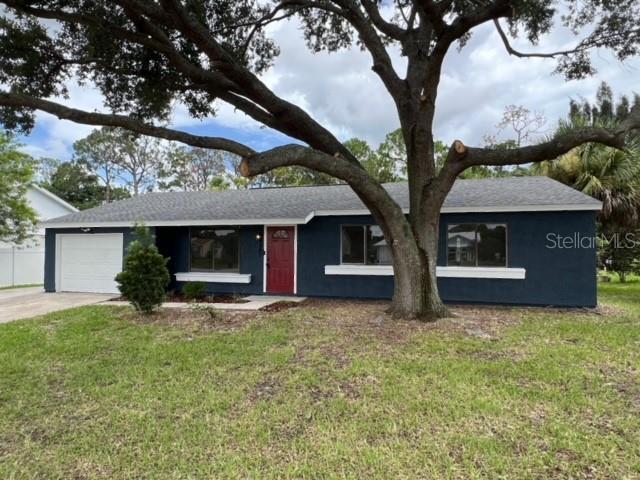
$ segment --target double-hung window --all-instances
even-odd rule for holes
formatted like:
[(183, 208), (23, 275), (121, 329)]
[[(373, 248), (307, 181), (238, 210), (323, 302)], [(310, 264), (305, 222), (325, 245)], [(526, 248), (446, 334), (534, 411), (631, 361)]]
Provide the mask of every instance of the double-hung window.
[(447, 257), (449, 266), (474, 267), (507, 267), (507, 228), (505, 224), (449, 224), (447, 230)]
[(239, 272), (239, 233), (237, 228), (192, 228), (190, 238), (190, 270), (194, 272)]
[(377, 265), (392, 265), (392, 260), (391, 250), (386, 241), (380, 227), (376, 225), (343, 225), (341, 231), (341, 264), (348, 264)]

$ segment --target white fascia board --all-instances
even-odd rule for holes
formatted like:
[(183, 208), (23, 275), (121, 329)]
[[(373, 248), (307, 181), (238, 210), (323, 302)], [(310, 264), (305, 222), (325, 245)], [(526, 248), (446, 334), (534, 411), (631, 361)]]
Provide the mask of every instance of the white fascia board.
[[(579, 204), (545, 205), (507, 206), (488, 206), (466, 207), (445, 207), (441, 208), (441, 214), (452, 213), (478, 213), (521, 212), (579, 211), (600, 211), (603, 205), (601, 204)], [(363, 209), (358, 210), (323, 210), (314, 212), (315, 216), (347, 216), (351, 215), (356, 216), (367, 215), (371, 215), (370, 211)], [(410, 209), (403, 207), (403, 213), (408, 214)]]
[(219, 220), (183, 220), (161, 221), (139, 221), (135, 222), (127, 221), (113, 221), (101, 222), (97, 221), (77, 222), (43, 222), (42, 226), (47, 229), (60, 228), (107, 228), (132, 227), (139, 223), (149, 227), (176, 226), (227, 226), (250, 225), (270, 225), (277, 226), (303, 224), (309, 221), (305, 219), (221, 219)]
[(230, 273), (218, 272), (180, 272), (175, 274), (176, 280), (184, 282), (224, 283), (250, 284), (251, 280), (251, 274)]
[[(437, 276), (444, 278), (473, 278), (496, 279), (517, 279), (521, 280), (526, 278), (526, 269), (522, 268), (486, 267), (451, 267), (437, 266)], [(389, 265), (382, 266), (378, 265), (352, 265), (345, 264), (341, 265), (325, 265), (325, 275), (378, 276), (394, 276), (393, 267)]]
[(515, 212), (545, 212), (568, 211), (598, 211), (602, 209), (602, 204), (567, 204), (559, 205), (537, 205), (515, 206), (497, 206), (475, 207), (443, 207), (440, 213), (472, 213)]

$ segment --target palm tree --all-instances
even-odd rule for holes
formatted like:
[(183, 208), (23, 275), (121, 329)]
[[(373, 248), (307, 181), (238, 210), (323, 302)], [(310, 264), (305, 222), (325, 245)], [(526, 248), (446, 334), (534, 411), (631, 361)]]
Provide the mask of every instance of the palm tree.
[[(546, 175), (602, 201), (603, 207), (599, 215), (599, 221), (603, 231), (610, 232), (618, 228), (636, 228), (640, 222), (640, 138), (635, 137), (630, 143), (628, 149), (624, 151), (598, 144), (586, 144), (573, 150), (554, 161), (543, 162), (532, 167), (532, 171), (536, 174)], [(574, 117), (570, 122), (562, 122), (557, 133), (578, 127), (584, 120)], [(605, 127), (612, 125), (601, 125)]]

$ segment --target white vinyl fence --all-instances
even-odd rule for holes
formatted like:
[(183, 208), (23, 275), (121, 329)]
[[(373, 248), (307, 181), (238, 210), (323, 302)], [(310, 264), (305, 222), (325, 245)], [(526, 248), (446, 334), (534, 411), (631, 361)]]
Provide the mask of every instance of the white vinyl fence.
[(26, 246), (12, 246), (5, 244), (0, 244), (0, 287), (31, 284), (43, 284), (44, 276), (44, 237), (38, 236)]

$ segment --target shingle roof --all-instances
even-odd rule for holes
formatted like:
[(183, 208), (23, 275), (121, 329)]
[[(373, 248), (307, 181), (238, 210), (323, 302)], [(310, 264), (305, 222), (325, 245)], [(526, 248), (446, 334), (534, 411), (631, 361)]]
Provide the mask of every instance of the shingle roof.
[[(143, 222), (148, 225), (213, 224), (258, 224), (307, 223), (314, 215), (363, 214), (367, 213), (363, 204), (351, 189), (345, 185), (326, 186), (274, 188), (212, 192), (173, 192), (151, 193), (53, 219), (45, 223), (45, 227), (110, 226), (127, 226), (137, 222)], [(523, 211), (568, 210), (600, 210), (601, 202), (547, 177), (514, 177), (496, 179), (458, 180), (445, 201), (442, 212)], [(406, 210), (409, 206), (408, 188), (406, 182), (383, 185), (396, 201)]]

